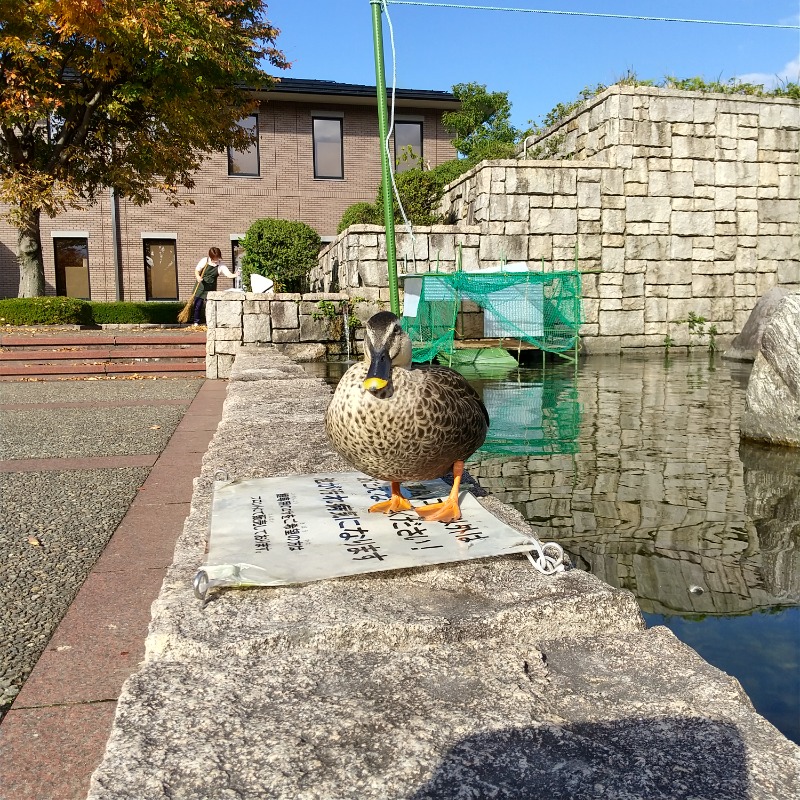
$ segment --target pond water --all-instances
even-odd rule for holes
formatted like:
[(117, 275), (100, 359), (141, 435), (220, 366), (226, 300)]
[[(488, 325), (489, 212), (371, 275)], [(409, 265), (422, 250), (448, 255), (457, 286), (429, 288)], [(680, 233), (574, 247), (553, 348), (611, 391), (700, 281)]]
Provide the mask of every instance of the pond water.
[[(791, 448), (769, 448), (740, 440), (738, 429), (750, 367), (697, 353), (691, 356), (588, 357), (575, 366), (563, 363), (487, 376), (468, 375), (489, 410), (492, 422), (486, 444), (468, 462), (468, 470), (489, 492), (521, 511), (543, 541), (560, 542), (578, 568), (591, 571), (607, 583), (634, 592), (648, 626), (664, 624), (708, 661), (739, 680), (758, 711), (791, 739), (800, 744), (800, 453)], [(342, 364), (308, 366), (334, 383), (344, 370)]]

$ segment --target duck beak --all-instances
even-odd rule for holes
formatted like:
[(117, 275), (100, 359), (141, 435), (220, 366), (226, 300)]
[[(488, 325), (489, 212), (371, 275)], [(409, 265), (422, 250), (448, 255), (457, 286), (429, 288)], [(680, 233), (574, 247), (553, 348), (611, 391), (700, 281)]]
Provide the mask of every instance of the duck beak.
[(371, 392), (379, 391), (387, 386), (391, 375), (391, 369), (392, 365), (391, 360), (385, 350), (373, 352), (366, 378), (363, 383), (364, 389)]

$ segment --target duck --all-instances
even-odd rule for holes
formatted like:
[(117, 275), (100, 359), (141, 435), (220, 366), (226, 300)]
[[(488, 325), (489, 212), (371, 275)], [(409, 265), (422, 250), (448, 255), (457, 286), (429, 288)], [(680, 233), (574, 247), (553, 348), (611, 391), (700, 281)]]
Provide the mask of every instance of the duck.
[[(466, 459), (484, 443), (489, 425), (489, 415), (479, 395), (459, 372), (440, 365), (412, 365), (412, 343), (396, 314), (381, 310), (365, 322), (364, 359), (350, 367), (338, 383), (325, 415), (326, 433), (336, 451), (356, 469), (373, 478), (391, 484), (390, 498), (370, 506), (369, 512), (389, 514), (412, 509), (426, 521), (450, 522), (461, 518), (458, 496)], [(451, 471), (454, 478), (451, 492), (443, 502), (415, 508), (401, 493), (401, 483), (439, 478)]]

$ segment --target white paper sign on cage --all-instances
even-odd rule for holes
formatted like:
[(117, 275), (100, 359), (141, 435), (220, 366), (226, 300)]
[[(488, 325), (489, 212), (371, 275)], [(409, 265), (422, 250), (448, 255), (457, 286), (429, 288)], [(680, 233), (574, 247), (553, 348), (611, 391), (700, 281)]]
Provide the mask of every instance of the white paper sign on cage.
[[(270, 586), (298, 584), (342, 576), (460, 561), (512, 553), (529, 553), (534, 547), (529, 538), (495, 517), (464, 490), (459, 498), (463, 519), (448, 523), (423, 521), (413, 510), (386, 515), (367, 511), (371, 505), (388, 497), (389, 485), (356, 472), (215, 482), (207, 559), (195, 578), (195, 592), (202, 598), (210, 587), (255, 585)], [(451, 488), (444, 481), (438, 480), (402, 486), (415, 505), (441, 502)]]

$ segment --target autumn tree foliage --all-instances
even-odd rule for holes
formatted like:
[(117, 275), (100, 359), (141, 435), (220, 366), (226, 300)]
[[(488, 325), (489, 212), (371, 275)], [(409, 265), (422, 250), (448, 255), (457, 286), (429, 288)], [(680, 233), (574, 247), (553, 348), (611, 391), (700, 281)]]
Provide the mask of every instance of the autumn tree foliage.
[(68, 207), (83, 207), (109, 186), (134, 203), (147, 203), (156, 191), (176, 198), (179, 187), (192, 187), (192, 176), (207, 155), (231, 145), (244, 150), (250, 143), (249, 134), (236, 122), (254, 109), (251, 88), (266, 89), (274, 82), (262, 67), (287, 68), (284, 54), (274, 46), (279, 31), (269, 23), (263, 0), (150, 0), (0, 0), (0, 200), (10, 207), (9, 217), (17, 229), (21, 297), (45, 294), (40, 229), (41, 213), (53, 216)]

